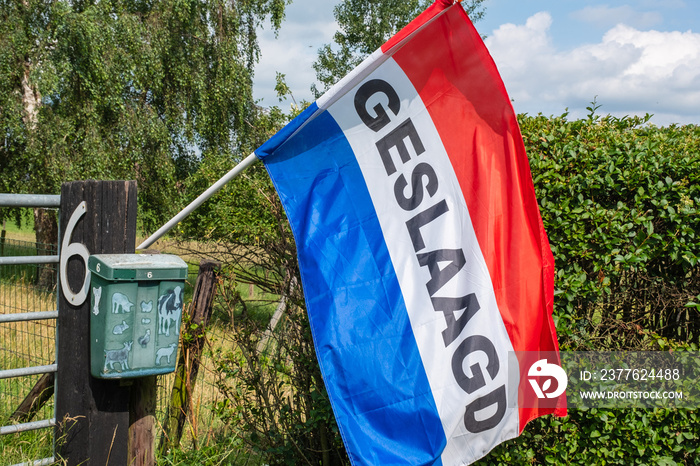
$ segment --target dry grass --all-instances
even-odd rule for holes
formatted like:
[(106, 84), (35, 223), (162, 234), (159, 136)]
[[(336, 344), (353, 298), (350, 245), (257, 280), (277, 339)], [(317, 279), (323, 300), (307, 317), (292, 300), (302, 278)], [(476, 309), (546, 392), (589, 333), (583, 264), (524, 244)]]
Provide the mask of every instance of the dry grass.
[[(0, 323), (0, 370), (46, 365), (55, 362), (55, 320), (44, 320), (27, 322)], [(37, 275), (35, 266), (3, 266), (0, 270), (0, 314), (13, 314), (40, 311), (51, 311), (56, 309), (56, 297), (55, 290), (39, 290), (34, 285)], [(53, 453), (53, 429), (42, 429), (41, 430), (0, 436), (0, 464), (13, 464), (51, 457)], [(9, 419), (41, 376), (37, 375), (0, 380), (0, 425), (15, 424)], [(23, 254), (22, 249), (36, 241), (33, 231), (10, 229), (5, 231), (3, 248), (5, 255)], [(32, 420), (45, 420), (54, 417), (53, 401), (51, 400), (38, 411)]]
[[(0, 368), (7, 369), (26, 366), (51, 364), (55, 356), (55, 320), (43, 320), (42, 321), (18, 322), (0, 324)], [(15, 283), (8, 283), (0, 282), (0, 313), (7, 314), (41, 311), (50, 311), (56, 309), (55, 293), (38, 291), (27, 285)]]
[(35, 232), (29, 232), (22, 231), (16, 232), (10, 231), (6, 231), (6, 239), (9, 239), (23, 241), (34, 242), (36, 241)]

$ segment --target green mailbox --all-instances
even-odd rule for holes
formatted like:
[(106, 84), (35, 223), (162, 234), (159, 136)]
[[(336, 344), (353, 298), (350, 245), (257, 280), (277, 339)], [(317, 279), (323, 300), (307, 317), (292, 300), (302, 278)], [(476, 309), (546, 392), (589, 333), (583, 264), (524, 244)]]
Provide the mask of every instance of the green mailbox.
[(169, 373), (175, 370), (183, 305), (184, 283), (187, 276), (187, 265), (181, 258), (171, 255), (121, 254), (99, 254), (88, 257), (88, 268), (91, 273), (91, 304), (90, 329), (91, 373), (94, 377), (106, 379), (115, 378), (130, 378)]

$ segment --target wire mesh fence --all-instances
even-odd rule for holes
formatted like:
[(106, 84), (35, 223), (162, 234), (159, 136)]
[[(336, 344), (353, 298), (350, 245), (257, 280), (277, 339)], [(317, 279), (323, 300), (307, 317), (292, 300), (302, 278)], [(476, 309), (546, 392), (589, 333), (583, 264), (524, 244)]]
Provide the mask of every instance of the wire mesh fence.
[[(240, 407), (232, 398), (231, 390), (247, 391), (239, 383), (237, 369), (231, 366), (231, 359), (242, 355), (241, 340), (238, 317), (242, 311), (240, 305), (245, 300), (247, 312), (252, 316), (258, 316), (263, 321), (267, 321), (279, 302), (279, 296), (266, 292), (256, 285), (233, 279), (232, 271), (222, 271), (218, 277), (211, 310), (211, 317), (204, 332), (206, 342), (199, 359), (200, 364), (190, 398), (188, 412), (180, 444), (179, 458), (167, 458), (166, 464), (191, 464), (200, 460), (207, 464), (223, 464), (241, 466), (251, 466), (265, 464), (264, 456), (250, 444), (250, 434), (240, 413)], [(159, 424), (167, 420), (167, 411), (174, 382), (174, 374), (159, 377), (157, 418)], [(197, 281), (197, 271), (191, 273), (186, 284), (185, 307), (192, 303), (190, 291)], [(183, 323), (180, 354), (187, 353), (188, 326), (186, 318)], [(207, 255), (189, 254), (185, 251), (176, 251), (193, 262), (211, 258)], [(251, 400), (256, 399), (251, 393)]]
[[(0, 268), (0, 314), (16, 314), (30, 312), (52, 311), (56, 309), (55, 264), (31, 264), (27, 265), (5, 265)], [(0, 370), (52, 364), (55, 359), (55, 320), (40, 320), (24, 322), (8, 322), (0, 324)], [(4, 256), (21, 256), (55, 254), (54, 247), (29, 242), (5, 239)], [(3, 403), (11, 403), (17, 396), (23, 397), (21, 386), (26, 384), (26, 380), (8, 379), (4, 388), (0, 393)], [(53, 281), (45, 279), (49, 275), (53, 276)], [(18, 385), (16, 389), (7, 385)]]
[[(56, 307), (56, 264), (51, 264), (0, 265), (0, 314), (8, 315), (21, 313), (54, 311)], [(55, 363), (55, 319), (0, 323), (0, 370), (49, 365)], [(39, 419), (53, 418), (54, 406), (52, 397), (28, 417), (19, 407), (43, 375), (32, 375), (20, 377), (0, 379), (0, 424), (7, 425)], [(53, 436), (51, 430), (44, 430), (5, 435), (0, 437), (0, 464), (12, 464), (32, 458), (52, 456)], [(56, 254), (56, 246), (4, 238), (0, 243), (0, 256), (27, 256)]]

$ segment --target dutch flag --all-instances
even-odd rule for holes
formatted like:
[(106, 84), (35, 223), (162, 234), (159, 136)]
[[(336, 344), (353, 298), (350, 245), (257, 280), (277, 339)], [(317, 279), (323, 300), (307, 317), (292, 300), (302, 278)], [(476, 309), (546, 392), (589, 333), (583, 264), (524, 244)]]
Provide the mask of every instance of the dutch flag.
[(256, 151), (277, 188), (294, 233), (314, 343), (335, 416), (353, 464), (468, 464), (482, 457), (501, 442), (518, 436), (528, 421), (547, 413), (566, 415), (565, 398), (554, 408), (518, 407), (519, 385), (508, 378), (508, 354), (517, 351), (558, 351), (552, 315), (554, 263), (537, 204), (528, 163), (516, 117), (499, 74), (480, 37), (460, 5), (439, 0)]

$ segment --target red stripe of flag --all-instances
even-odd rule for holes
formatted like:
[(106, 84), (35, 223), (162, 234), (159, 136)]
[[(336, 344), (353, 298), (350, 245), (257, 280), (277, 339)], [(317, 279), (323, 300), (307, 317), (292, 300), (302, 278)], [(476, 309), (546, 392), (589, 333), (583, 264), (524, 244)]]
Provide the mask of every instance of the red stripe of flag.
[[(555, 329), (551, 315), (553, 306), (554, 261), (540, 215), (527, 158), (515, 114), (498, 71), (483, 42), (461, 7), (456, 6), (423, 28), (410, 43), (394, 53), (393, 57), (405, 72), (421, 96), (436, 126), (457, 175), (482, 252), (487, 264), (500, 312), (515, 351), (558, 351)], [(544, 414), (566, 415), (565, 398), (556, 409), (520, 408), (520, 431), (531, 420)], [(423, 14), (434, 15), (436, 9), (444, 9), (447, 2), (438, 1)], [(387, 43), (388, 50), (400, 37)], [(403, 31), (401, 35), (405, 37), (415, 31)]]

